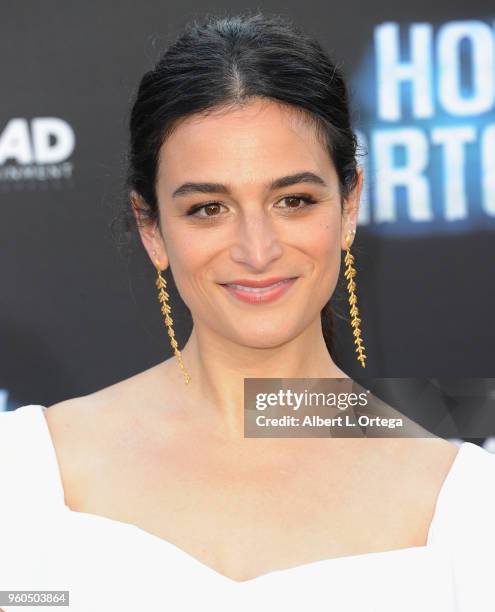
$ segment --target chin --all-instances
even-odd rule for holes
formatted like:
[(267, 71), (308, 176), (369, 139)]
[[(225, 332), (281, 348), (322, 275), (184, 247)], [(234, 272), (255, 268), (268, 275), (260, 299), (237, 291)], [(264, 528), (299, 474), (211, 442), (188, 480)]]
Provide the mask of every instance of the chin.
[(241, 344), (250, 348), (265, 349), (276, 348), (291, 341), (295, 335), (287, 332), (282, 333), (280, 330), (267, 331), (263, 329), (258, 328), (249, 333), (248, 329), (243, 330), (242, 336), (239, 337), (237, 341)]

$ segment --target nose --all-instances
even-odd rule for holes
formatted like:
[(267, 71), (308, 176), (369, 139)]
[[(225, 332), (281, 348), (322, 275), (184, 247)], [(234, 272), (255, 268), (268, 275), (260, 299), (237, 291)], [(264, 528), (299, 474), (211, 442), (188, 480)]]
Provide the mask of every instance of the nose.
[(276, 261), (281, 256), (283, 251), (276, 228), (273, 221), (266, 212), (257, 210), (258, 211), (251, 211), (242, 215), (239, 221), (236, 238), (231, 248), (231, 257), (233, 261), (245, 265), (255, 271), (262, 271), (268, 268), (272, 262)]

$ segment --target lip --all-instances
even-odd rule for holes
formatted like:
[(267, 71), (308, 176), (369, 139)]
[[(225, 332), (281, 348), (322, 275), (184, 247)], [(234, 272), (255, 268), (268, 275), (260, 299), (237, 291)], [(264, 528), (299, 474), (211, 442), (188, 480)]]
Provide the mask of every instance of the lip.
[(269, 286), (281, 281), (290, 280), (292, 279), (289, 277), (272, 277), (265, 279), (261, 280), (249, 279), (238, 279), (230, 281), (228, 284), (232, 284), (241, 285), (249, 287), (260, 288)]
[[(297, 279), (297, 277), (293, 278), (282, 278), (278, 277), (277, 279), (266, 279), (258, 282), (244, 280), (221, 285), (233, 296), (244, 302), (251, 304), (262, 304), (274, 301), (282, 296), (290, 289)], [(228, 286), (231, 284), (240, 285), (244, 285), (246, 288)], [(277, 283), (275, 287), (268, 286)]]

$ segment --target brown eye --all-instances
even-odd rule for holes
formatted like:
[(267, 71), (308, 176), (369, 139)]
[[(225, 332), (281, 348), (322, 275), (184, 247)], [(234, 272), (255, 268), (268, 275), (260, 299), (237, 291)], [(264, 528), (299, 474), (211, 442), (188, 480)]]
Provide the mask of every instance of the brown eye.
[[(298, 196), (295, 195), (291, 196), (287, 196), (283, 198), (280, 202), (287, 201), (289, 204), (286, 206), (282, 206), (282, 208), (291, 209), (297, 210), (305, 208), (308, 206), (316, 203), (316, 200), (311, 197), (307, 196)], [(297, 205), (304, 201), (304, 205)]]
[(215, 215), (215, 211), (218, 211), (220, 207), (219, 204), (209, 204), (204, 207), (204, 210), (207, 216), (213, 216)]
[(289, 208), (296, 208), (300, 206), (296, 205), (302, 201), (302, 199), (301, 198), (293, 197), (287, 197), (289, 198), (285, 198), (289, 204), (288, 205)]
[[(215, 217), (219, 215), (222, 204), (215, 202), (211, 202), (204, 204), (200, 205), (196, 205), (190, 208), (187, 212), (187, 216), (193, 216), (199, 218)], [(201, 211), (205, 214), (197, 214)]]

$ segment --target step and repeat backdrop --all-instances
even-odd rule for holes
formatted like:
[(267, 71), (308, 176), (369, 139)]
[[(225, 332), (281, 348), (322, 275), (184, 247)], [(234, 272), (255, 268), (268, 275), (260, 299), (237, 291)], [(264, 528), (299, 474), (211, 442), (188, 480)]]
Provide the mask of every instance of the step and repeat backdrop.
[[(172, 354), (156, 298), (155, 272), (136, 235), (128, 241), (117, 222), (123, 207), (131, 206), (124, 188), (130, 106), (141, 75), (155, 63), (165, 46), (192, 17), (201, 17), (205, 8), (200, 2), (132, 2), (64, 3), (49, 1), (37, 5), (3, 4), (0, 28), (2, 94), (0, 104), (0, 267), (0, 410), (11, 410), (28, 403), (45, 405), (95, 391), (154, 365)], [(262, 11), (286, 14), (325, 45), (346, 75), (352, 100), (354, 122), (365, 176), (355, 248), (356, 282), (369, 376), (415, 379), (418, 385), (448, 387), (457, 379), (469, 379), (479, 389), (493, 389), (495, 340), (493, 268), (495, 243), (495, 7), (489, 2), (454, 3), (450, 1), (399, 3), (382, 0), (365, 4), (352, 0), (342, 3), (313, 4), (311, 11), (299, 3), (264, 2)], [(340, 366), (352, 377), (362, 374), (354, 355), (353, 339), (344, 302), (337, 306), (344, 317), (336, 319), (335, 342)], [(187, 339), (193, 323), (168, 274), (175, 329), (181, 347)], [(243, 2), (209, 4), (208, 11), (235, 13), (254, 8)], [(494, 439), (489, 432), (476, 441), (492, 450)]]

